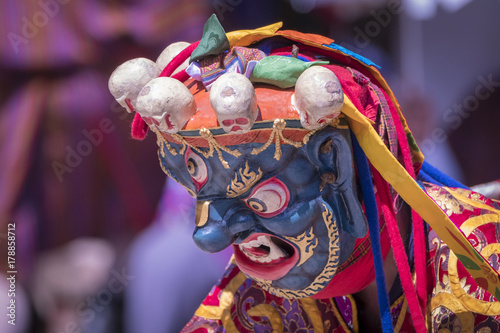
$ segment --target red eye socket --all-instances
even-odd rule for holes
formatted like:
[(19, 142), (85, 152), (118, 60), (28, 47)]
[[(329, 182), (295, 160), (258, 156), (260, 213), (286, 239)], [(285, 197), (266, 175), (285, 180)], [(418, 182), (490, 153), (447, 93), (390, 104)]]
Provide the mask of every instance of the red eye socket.
[(198, 191), (201, 189), (206, 182), (208, 177), (208, 172), (207, 167), (203, 159), (189, 148), (188, 149), (185, 156), (185, 162), (189, 173), (194, 182), (195, 185)]
[(244, 125), (248, 124), (249, 120), (248, 122), (248, 119), (244, 118), (238, 118), (235, 120), (236, 124)]
[(276, 178), (272, 178), (260, 184), (256, 187), (248, 198), (244, 200), (248, 207), (249, 207), (260, 216), (267, 218), (275, 216), (279, 214), (287, 207), (289, 200), (289, 192), (285, 184)]
[(228, 120), (223, 120), (222, 123), (224, 126), (230, 126), (234, 124), (234, 120), (230, 119)]

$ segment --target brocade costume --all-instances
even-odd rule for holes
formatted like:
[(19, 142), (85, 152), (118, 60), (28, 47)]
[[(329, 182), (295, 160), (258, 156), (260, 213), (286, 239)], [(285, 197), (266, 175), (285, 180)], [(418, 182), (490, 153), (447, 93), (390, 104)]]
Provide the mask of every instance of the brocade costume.
[[(341, 333), (358, 332), (357, 308), (354, 298), (350, 295), (318, 300), (313, 298), (295, 299), (287, 299), (275, 296), (265, 291), (249, 278), (244, 275), (233, 262), (228, 267), (223, 277), (204, 300), (189, 323), (183, 329), (182, 333), (241, 332), (330, 332)], [(429, 230), (427, 239), (429, 248), (427, 261), (429, 285), (432, 289), (429, 299), (429, 319), (432, 326), (431, 332), (473, 332), (488, 333), (500, 331), (500, 303), (491, 295), (479, 287), (461, 263), (434, 231)], [(425, 191), (453, 220), (461, 229), (479, 252), (488, 259), (494, 268), (499, 270), (500, 238), (500, 203), (475, 192), (461, 189), (442, 187), (424, 182)], [(401, 295), (391, 305), (391, 315), (395, 332), (407, 333), (414, 332), (405, 297)]]

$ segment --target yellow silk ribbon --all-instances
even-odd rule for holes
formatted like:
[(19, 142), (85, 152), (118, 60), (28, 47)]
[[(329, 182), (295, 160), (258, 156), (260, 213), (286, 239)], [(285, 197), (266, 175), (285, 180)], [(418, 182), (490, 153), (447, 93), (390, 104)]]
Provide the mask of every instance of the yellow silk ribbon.
[(264, 38), (269, 37), (275, 36), (276, 31), (282, 27), (283, 23), (282, 22), (278, 22), (273, 24), (256, 29), (252, 30), (240, 30), (226, 33), (228, 39), (231, 47), (236, 46), (247, 46), (256, 41), (258, 41)]
[(350, 126), (366, 156), (381, 175), (422, 218), (427, 222), (443, 241), (447, 243), (454, 253), (467, 258), (475, 264), (463, 263), (478, 285), (499, 299), (500, 293), (500, 282), (498, 274), (470, 243), (462, 232), (449, 218), (445, 213), (425, 192), (408, 173), (387, 148), (367, 118), (360, 113), (348, 97), (344, 94), (344, 105), (342, 111), (348, 118)]

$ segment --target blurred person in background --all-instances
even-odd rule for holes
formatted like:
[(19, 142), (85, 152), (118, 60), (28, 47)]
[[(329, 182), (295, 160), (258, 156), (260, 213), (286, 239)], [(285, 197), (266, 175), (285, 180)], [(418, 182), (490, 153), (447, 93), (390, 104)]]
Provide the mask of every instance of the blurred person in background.
[[(95, 327), (97, 323), (112, 329), (108, 332), (114, 332), (117, 325), (112, 326), (113, 311), (113, 307), (121, 296), (120, 292), (126, 287), (127, 281), (116, 280), (116, 276), (120, 274), (120, 270), (113, 270), (116, 259), (116, 254), (110, 243), (101, 239), (79, 238), (64, 245), (41, 254), (35, 267), (33, 277), (32, 295), (35, 311), (44, 319), (46, 332), (71, 332), (81, 330), (85, 327), (85, 323), (92, 323)], [(107, 319), (104, 321), (97, 321), (95, 317)]]
[[(0, 231), (5, 232), (7, 223), (16, 223), (16, 262), (18, 270), (17, 283), (34, 289), (29, 298), (38, 300), (39, 283), (34, 283), (32, 276), (40, 254), (80, 237), (90, 236), (108, 239), (119, 254), (126, 248), (130, 240), (152, 220), (162, 186), (157, 180), (162, 174), (155, 161), (148, 158), (154, 149), (146, 149), (130, 139), (128, 120), (129, 116), (113, 99), (107, 88), (107, 79), (112, 69), (124, 59), (140, 55), (157, 55), (167, 44), (180, 40), (193, 40), (199, 37), (200, 29), (208, 15), (208, 7), (205, 1), (105, 1), (9, 0), (0, 2), (0, 39), (0, 161)], [(38, 317), (30, 331), (41, 332), (61, 326), (62, 312), (48, 315), (43, 311), (45, 299), (40, 300), (33, 315)], [(18, 307), (18, 318), (26, 318), (28, 303)], [(56, 285), (63, 277), (50, 275)], [(7, 259), (3, 255), (0, 260), (3, 268)], [(36, 272), (45, 271), (38, 264)], [(45, 265), (48, 261), (40, 261), (40, 265)]]
[(129, 333), (142, 332), (156, 333), (167, 332), (179, 332), (189, 320), (194, 312), (210, 289), (218, 279), (228, 263), (232, 253), (231, 249), (215, 254), (206, 253), (195, 247), (192, 238), (192, 222), (194, 218), (194, 199), (188, 195), (184, 188), (169, 179), (166, 184), (159, 206), (157, 215), (152, 224), (140, 235), (136, 239), (131, 246), (128, 266), (131, 274), (134, 278), (125, 290), (125, 312), (124, 316), (125, 332)]

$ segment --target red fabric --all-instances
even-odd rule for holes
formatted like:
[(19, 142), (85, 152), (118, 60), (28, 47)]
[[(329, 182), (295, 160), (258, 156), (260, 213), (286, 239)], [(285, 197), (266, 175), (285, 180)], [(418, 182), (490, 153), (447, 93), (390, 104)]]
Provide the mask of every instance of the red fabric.
[[(334, 72), (340, 81), (344, 92), (349, 98), (357, 109), (371, 120), (375, 122), (377, 113), (373, 110), (375, 103), (373, 95), (363, 82), (356, 82), (351, 72), (343, 67), (335, 66), (325, 66)], [(417, 281), (418, 308), (422, 309), (426, 309), (427, 295), (427, 289), (425, 259), (425, 237), (424, 233), (423, 222), (420, 216), (412, 211), (414, 240), (415, 266)], [(412, 177), (415, 178), (415, 173), (413, 166), (410, 149), (407, 141), (406, 134), (402, 125), (397, 111), (386, 92), (382, 89), (384, 96), (388, 103), (395, 126), (400, 149), (400, 157), (403, 161), (403, 165)], [(388, 192), (386, 199), (385, 206), (392, 211), (392, 198)], [(406, 257), (404, 249), (395, 247), (395, 256)], [(378, 187), (382, 185), (387, 188), (388, 184), (382, 180)], [(407, 264), (408, 269), (406, 275), (410, 276), (411, 281), (409, 266)], [(391, 242), (394, 248), (394, 240), (391, 236)], [(411, 282), (411, 289), (414, 290), (413, 285)], [(401, 269), (399, 264), (397, 268)], [(396, 231), (398, 229), (396, 224)]]
[[(422, 218), (412, 209), (412, 220), (414, 243), (415, 271), (416, 275), (416, 286), (421, 308), (425, 311), (427, 304), (427, 292), (426, 261), (425, 263), (426, 251), (424, 227)], [(406, 133), (399, 119), (399, 115), (393, 104), (389, 104), (395, 126), (404, 166), (408, 173), (415, 179), (415, 174), (413, 166), (410, 148), (407, 140)], [(386, 99), (388, 98), (387, 93), (383, 91)]]
[(230, 270), (226, 271), (224, 276), (222, 278), (217, 285), (215, 285), (207, 296), (202, 303), (203, 305), (212, 306), (219, 306), (219, 299), (221, 291), (225, 289), (227, 286), (236, 276), (239, 272), (239, 270), (234, 269), (236, 270)]
[(176, 79), (182, 82), (187, 81), (185, 80), (189, 79), (189, 75), (187, 74), (185, 70), (183, 70), (173, 75), (172, 78)]
[[(375, 273), (373, 261), (373, 255), (370, 242), (369, 241), (365, 249), (359, 251), (359, 249), (365, 243), (362, 241), (357, 243), (352, 255), (347, 261), (353, 260), (354, 263), (341, 270), (340, 269), (344, 264), (340, 265), (338, 270), (328, 285), (323, 290), (310, 297), (317, 299), (324, 299), (352, 294), (356, 293), (362, 290), (375, 280)], [(386, 258), (390, 249), (390, 239), (386, 228), (381, 225), (381, 241), (383, 258)], [(356, 255), (359, 258), (351, 258)], [(380, 220), (382, 224), (383, 219)]]
[(374, 183), (377, 189), (376, 195), (379, 208), (383, 213), (389, 233), (395, 259), (404, 293), (407, 299), (412, 319), (416, 332), (427, 332), (425, 324), (425, 309), (420, 308), (420, 303), (412, 281), (410, 268), (397, 223), (394, 211), (392, 207), (388, 184), (383, 179), (381, 175), (374, 169), (371, 170), (374, 178)]
[(170, 62), (163, 70), (159, 76), (162, 77), (170, 77), (175, 70), (190, 56), (199, 43), (199, 41), (193, 43), (187, 47), (182, 51), (175, 57)]
[[(159, 76), (162, 77), (168, 77), (190, 56), (194, 49), (198, 46), (199, 42), (200, 41), (193, 43), (187, 47), (176, 56), (172, 60), (163, 70)], [(143, 140), (146, 136), (148, 132), (148, 126), (137, 112), (132, 123), (131, 132), (132, 138), (139, 140)], [(182, 82), (188, 79), (189, 77), (185, 70), (182, 70), (171, 77)]]
[[(395, 219), (392, 201), (387, 184), (375, 170), (375, 172), (381, 180), (376, 189), (387, 189), (387, 195), (383, 197), (377, 196), (378, 205), (386, 208), (379, 207), (379, 211), (384, 213), (391, 237), (381, 242), (383, 246), (391, 244), (394, 248), (394, 253), (398, 258), (398, 270), (406, 269), (404, 275), (408, 278), (405, 290), (410, 288), (417, 303), (412, 304), (414, 313), (422, 313), (420, 305), (424, 305), (426, 300), (425, 265), (423, 273), (421, 263), (425, 263), (425, 244), (422, 219), (414, 216), (414, 224), (415, 244), (419, 248), (415, 250), (417, 275), (419, 283), (419, 298), (415, 293), (407, 258)], [(340, 81), (344, 92), (359, 111), (373, 121), (377, 121), (377, 112), (376, 107), (378, 100), (368, 87), (369, 78), (360, 76), (354, 77), (351, 71), (343, 67), (330, 65), (326, 67), (333, 71)], [(374, 278), (372, 252), (368, 251), (362, 259), (357, 261), (354, 265), (336, 275), (328, 286), (315, 297), (328, 297), (337, 296), (339, 291), (349, 293), (358, 292), (357, 288), (362, 285), (366, 287)], [(404, 162), (405, 167), (414, 178), (414, 171), (412, 167), (410, 150), (407, 141), (406, 136), (395, 107), (386, 93), (382, 90), (389, 106), (393, 118), (401, 151), (400, 155)], [(350, 277), (356, 275), (357, 281), (341, 278), (348, 272)], [(392, 239), (398, 234), (400, 247), (398, 247), (398, 239)], [(420, 322), (425, 324), (420, 314)], [(390, 220), (394, 224), (389, 228)], [(414, 321), (419, 323), (419, 318)], [(405, 266), (402, 261), (406, 262)]]
[[(227, 269), (223, 277), (210, 293), (209, 297), (216, 298), (208, 302), (206, 298), (202, 303), (206, 308), (194, 315), (181, 332), (185, 333), (195, 333), (206, 328), (211, 332), (226, 332), (230, 330), (227, 326), (223, 328), (223, 322), (232, 322), (237, 332), (246, 333), (276, 331), (276, 323), (267, 315), (257, 315), (248, 313), (257, 306), (263, 305), (277, 315), (276, 319), (282, 324), (283, 332), (314, 332), (313, 315), (321, 318), (325, 332), (340, 333), (347, 333), (340, 322), (345, 322), (352, 331), (352, 320), (346, 320), (347, 313), (342, 313), (334, 300), (314, 300), (317, 310), (312, 313), (301, 299), (287, 299), (275, 296), (264, 290), (248, 277), (242, 283), (235, 286), (235, 279), (241, 271), (236, 265), (231, 264)], [(344, 309), (348, 310), (352, 318), (352, 305), (348, 299)], [(231, 305), (226, 304), (229, 295), (232, 299)], [(204, 317), (202, 313), (208, 314), (209, 318)]]
[(139, 113), (136, 113), (132, 123), (131, 132), (132, 138), (133, 138), (137, 140), (142, 140), (146, 137), (148, 130), (148, 126), (144, 120), (141, 117)]

